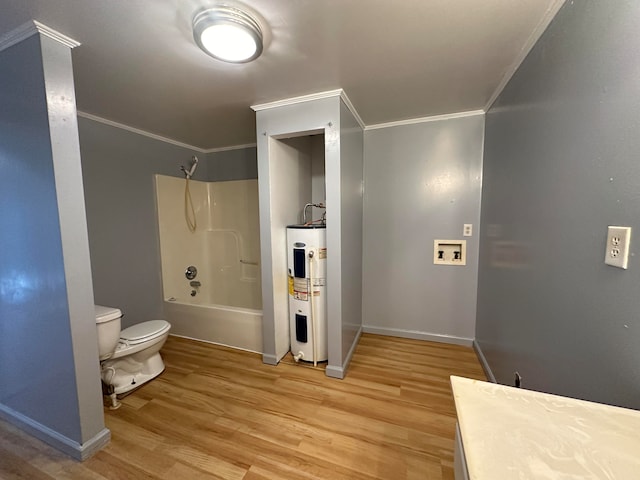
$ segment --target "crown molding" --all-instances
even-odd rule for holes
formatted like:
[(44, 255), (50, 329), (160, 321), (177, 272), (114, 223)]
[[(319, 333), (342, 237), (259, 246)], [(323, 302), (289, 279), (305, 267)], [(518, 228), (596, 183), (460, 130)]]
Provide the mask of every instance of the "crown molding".
[(33, 20), (36, 30), (41, 34), (54, 40), (70, 48), (74, 48), (82, 44), (79, 42), (37, 21)]
[(469, 111), (425, 117), (416, 118), (370, 125), (365, 127), (365, 131), (387, 128), (391, 127), (409, 125), (429, 122), (468, 117), (480, 115), (485, 115), (485, 110), (472, 110), (474, 111)]
[(343, 101), (358, 123), (364, 130), (365, 125), (352, 103), (343, 89), (336, 89), (327, 91), (279, 100), (250, 106), (250, 108), (256, 112), (264, 110), (303, 103), (316, 100), (339, 97)]
[(247, 148), (256, 147), (256, 143), (247, 144), (225, 147), (205, 149), (191, 145), (143, 130), (139, 129), (95, 115), (78, 110), (77, 113), (78, 117), (84, 118), (106, 125), (120, 129), (179, 147), (191, 150), (204, 154), (222, 152)]
[(80, 45), (80, 43), (73, 39), (41, 23), (34, 20), (25, 23), (0, 37), (0, 51), (6, 50), (8, 48), (19, 43), (33, 35), (40, 34), (56, 41), (61, 44), (70, 48), (74, 48)]
[(547, 10), (542, 18), (527, 40), (512, 64), (507, 70), (496, 88), (484, 107), (484, 111), (488, 112), (491, 107), (498, 97), (502, 92), (525, 59), (563, 5), (566, 0), (556, 0)]
[(317, 100), (336, 97), (340, 97), (343, 92), (342, 88), (328, 91), (315, 93), (301, 96), (284, 99), (250, 106), (250, 108), (256, 112), (269, 109), (275, 108)]
[(214, 148), (208, 149), (203, 151), (204, 154), (222, 152), (236, 150), (248, 148), (253, 148), (257, 147), (257, 143), (251, 143), (249, 144), (245, 144), (226, 147)]
[(356, 120), (361, 128), (364, 130), (366, 126), (348, 97), (344, 90), (340, 89), (340, 97)]
[(110, 120), (91, 114), (78, 110), (77, 113), (78, 116), (84, 118), (106, 125), (124, 130), (156, 140), (176, 146), (192, 150), (201, 153), (208, 153), (207, 150), (184, 143), (143, 130)]

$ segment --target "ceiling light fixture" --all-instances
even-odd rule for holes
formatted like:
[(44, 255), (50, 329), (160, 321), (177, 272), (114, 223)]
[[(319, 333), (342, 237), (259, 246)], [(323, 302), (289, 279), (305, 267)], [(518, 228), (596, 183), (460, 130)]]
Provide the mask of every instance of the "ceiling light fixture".
[(237, 8), (225, 5), (221, 5), (203, 10), (195, 15), (192, 22), (194, 39), (198, 45), (204, 52), (217, 59), (232, 63), (245, 63), (254, 60), (262, 53), (263, 45), (262, 31), (257, 21), (247, 13)]

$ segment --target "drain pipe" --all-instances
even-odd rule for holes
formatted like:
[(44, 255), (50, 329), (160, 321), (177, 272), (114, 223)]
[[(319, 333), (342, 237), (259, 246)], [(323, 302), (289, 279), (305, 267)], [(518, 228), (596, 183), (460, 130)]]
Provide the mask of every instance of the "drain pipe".
[(303, 359), (304, 357), (304, 353), (301, 351), (300, 350), (297, 354), (293, 355), (293, 358), (296, 363), (298, 363), (300, 359)]

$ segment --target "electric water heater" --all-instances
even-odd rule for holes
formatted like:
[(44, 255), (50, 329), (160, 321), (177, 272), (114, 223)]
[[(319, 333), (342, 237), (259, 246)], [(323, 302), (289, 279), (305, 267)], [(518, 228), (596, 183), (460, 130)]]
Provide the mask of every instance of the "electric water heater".
[(326, 225), (292, 225), (287, 227), (287, 252), (289, 291), (289, 311), (291, 351), (296, 361), (301, 360), (315, 363), (328, 360), (327, 336), (326, 273)]

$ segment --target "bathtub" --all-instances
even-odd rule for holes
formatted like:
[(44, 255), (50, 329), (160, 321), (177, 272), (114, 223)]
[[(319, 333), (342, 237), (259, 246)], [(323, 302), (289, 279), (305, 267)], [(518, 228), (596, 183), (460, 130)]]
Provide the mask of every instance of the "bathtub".
[(164, 305), (165, 318), (172, 324), (171, 334), (178, 336), (207, 342), (254, 352), (262, 353), (263, 349), (262, 340), (262, 311), (244, 308), (191, 303), (187, 300), (170, 298), (165, 300)]

